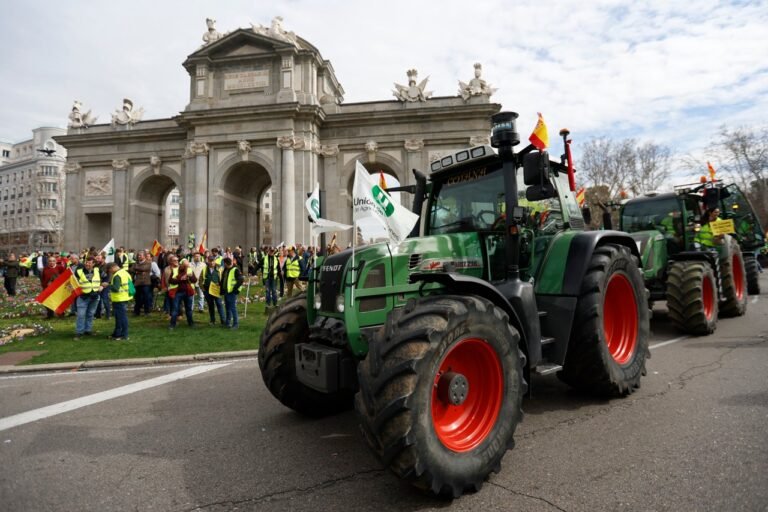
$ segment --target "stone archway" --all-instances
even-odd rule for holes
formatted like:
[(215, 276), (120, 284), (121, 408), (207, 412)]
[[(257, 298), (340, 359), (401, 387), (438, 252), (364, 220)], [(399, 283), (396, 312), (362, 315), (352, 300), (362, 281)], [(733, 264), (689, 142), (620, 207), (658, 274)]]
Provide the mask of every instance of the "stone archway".
[[(172, 178), (165, 174), (152, 174), (140, 181), (137, 186), (133, 195), (132, 207), (132, 231), (135, 230), (129, 238), (131, 244), (144, 248), (151, 247), (153, 240), (158, 240), (163, 246), (171, 246), (182, 238), (180, 233), (176, 234), (177, 238), (167, 232), (169, 217), (175, 213), (166, 209), (169, 195), (178, 188), (180, 198), (182, 198), (180, 185)], [(178, 208), (178, 226), (183, 226), (183, 210), (180, 199), (179, 203), (170, 208)]]
[(245, 250), (252, 246), (259, 246), (270, 237), (276, 225), (272, 214), (279, 206), (279, 200), (273, 192), (268, 199), (264, 196), (271, 190), (272, 182), (269, 172), (261, 164), (251, 161), (237, 162), (222, 173), (217, 193), (222, 222), (222, 245), (233, 247), (240, 244)]

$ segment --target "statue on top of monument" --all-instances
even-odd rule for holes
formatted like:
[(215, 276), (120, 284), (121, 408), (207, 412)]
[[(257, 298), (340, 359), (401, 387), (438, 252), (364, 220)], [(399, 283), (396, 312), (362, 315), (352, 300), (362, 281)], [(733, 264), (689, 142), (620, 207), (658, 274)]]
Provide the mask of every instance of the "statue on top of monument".
[(408, 81), (408, 86), (404, 86), (396, 83), (394, 83), (395, 89), (392, 94), (401, 102), (415, 102), (419, 101), (424, 102), (432, 95), (432, 91), (425, 91), (426, 85), (429, 79), (429, 76), (423, 80), (417, 85), (418, 73), (416, 69), (411, 69), (407, 71)]
[(459, 81), (459, 94), (465, 101), (469, 100), (472, 96), (490, 96), (498, 90), (491, 87), (486, 81), (481, 78), (482, 70), (482, 65), (479, 63), (474, 63), (474, 78), (467, 83)]
[(82, 109), (83, 105), (79, 100), (75, 100), (71, 111), (68, 117), (69, 119), (68, 128), (87, 128), (96, 122), (98, 116), (92, 116), (91, 111), (89, 110), (83, 114)]
[(131, 127), (134, 124), (138, 122), (142, 119), (144, 112), (143, 108), (134, 109), (132, 100), (125, 98), (123, 102), (122, 110), (116, 110), (112, 115), (112, 126), (115, 127), (118, 125)]
[(203, 34), (202, 39), (204, 42), (204, 46), (216, 41), (222, 38), (223, 34), (216, 30), (215, 26), (216, 20), (212, 18), (206, 18), (207, 31)]
[(299, 46), (296, 34), (292, 31), (288, 31), (283, 28), (283, 19), (281, 16), (277, 16), (272, 19), (270, 27), (266, 27), (258, 23), (258, 25), (251, 23), (252, 28), (255, 33), (276, 39), (288, 42), (294, 45), (298, 48)]

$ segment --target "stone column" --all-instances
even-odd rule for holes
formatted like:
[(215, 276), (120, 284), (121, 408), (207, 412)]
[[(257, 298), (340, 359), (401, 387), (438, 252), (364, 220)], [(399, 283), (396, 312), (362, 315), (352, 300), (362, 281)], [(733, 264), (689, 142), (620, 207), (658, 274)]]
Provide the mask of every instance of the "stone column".
[(281, 206), (281, 231), (278, 237), (288, 245), (295, 243), (296, 200), (294, 148), (296, 139), (291, 135), (277, 138), (277, 145), (282, 151), (282, 164), (281, 173), (282, 177)]
[[(322, 159), (322, 173), (321, 190), (325, 191), (325, 202), (322, 206), (322, 212), (325, 218), (339, 222), (351, 224), (351, 209), (348, 203), (349, 198), (346, 191), (346, 186), (341, 184), (340, 170), (338, 164), (339, 146), (336, 144), (320, 145), (318, 152)], [(318, 237), (316, 244), (323, 246), (323, 251), (333, 234), (329, 234), (324, 237)], [(341, 232), (337, 235), (342, 238), (347, 234)]]
[[(208, 200), (207, 188), (208, 184), (208, 160), (210, 148), (205, 142), (197, 141), (190, 141), (185, 154), (186, 162), (181, 187), (183, 208), (182, 217), (180, 221), (180, 242), (186, 243), (186, 239), (190, 232), (195, 234), (199, 238), (207, 228)], [(197, 239), (195, 244), (200, 244)]]
[(80, 181), (82, 166), (77, 162), (70, 161), (64, 166), (65, 176), (65, 213), (62, 220), (63, 226), (62, 240), (59, 241), (60, 249), (68, 247), (83, 247), (85, 242), (80, 235), (81, 231), (80, 226), (85, 224), (85, 219), (83, 213), (78, 214), (81, 208), (81, 193)]
[(128, 160), (122, 159), (116, 159), (112, 161), (113, 176), (112, 195), (113, 193), (112, 231), (111, 236), (114, 238), (116, 246), (128, 246), (130, 241), (128, 240), (129, 216), (127, 209), (128, 193), (128, 182), (127, 177), (130, 164)]

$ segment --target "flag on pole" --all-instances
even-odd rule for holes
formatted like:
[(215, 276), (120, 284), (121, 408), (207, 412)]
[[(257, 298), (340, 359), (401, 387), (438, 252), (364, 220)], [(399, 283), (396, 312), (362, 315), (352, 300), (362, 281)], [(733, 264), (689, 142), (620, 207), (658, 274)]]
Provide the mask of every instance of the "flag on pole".
[(387, 230), (389, 239), (397, 245), (406, 238), (418, 221), (419, 217), (402, 206), (393, 202), (389, 194), (377, 184), (362, 164), (357, 160), (356, 165), (355, 180), (353, 188), (353, 218), (355, 222), (362, 218), (369, 217), (375, 217)]
[(707, 161), (707, 165), (711, 181), (715, 181), (716, 171), (712, 165), (709, 161)]
[(312, 235), (316, 236), (319, 234), (334, 231), (350, 229), (352, 226), (321, 218), (320, 215), (320, 206), (319, 183), (316, 183), (315, 187), (312, 193), (305, 203), (309, 216), (312, 221), (311, 229)]
[(585, 196), (585, 192), (586, 192), (584, 187), (581, 187), (576, 193), (576, 198), (579, 208), (583, 208), (586, 200)]
[(71, 268), (65, 271), (34, 299), (39, 303), (54, 311), (57, 314), (63, 313), (82, 292), (74, 273)]
[(547, 128), (541, 113), (538, 113), (538, 121), (533, 131), (529, 137), (529, 142), (540, 151), (542, 151), (548, 147), (549, 143)]
[(379, 185), (381, 189), (386, 191), (387, 190), (386, 181), (384, 173), (380, 169), (379, 176)]
[(101, 251), (106, 253), (105, 262), (107, 263), (114, 262), (114, 256), (116, 251), (114, 238), (112, 238)]
[(34, 260), (37, 256), (37, 252), (34, 252), (29, 255), (30, 256), (22, 257), (19, 262), (20, 266), (29, 269), (32, 267)]
[(155, 239), (150, 250), (150, 254), (154, 257), (156, 257), (162, 249), (162, 245)]
[(201, 238), (201, 241), (197, 251), (201, 254), (201, 255), (205, 253), (206, 249), (207, 239), (207, 230), (205, 230)]

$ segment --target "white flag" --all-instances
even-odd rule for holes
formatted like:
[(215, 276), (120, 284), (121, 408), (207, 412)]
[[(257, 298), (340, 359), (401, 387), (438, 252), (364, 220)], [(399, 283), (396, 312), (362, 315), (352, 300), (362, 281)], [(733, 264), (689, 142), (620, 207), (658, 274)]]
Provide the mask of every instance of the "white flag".
[(317, 182), (313, 192), (306, 202), (305, 205), (310, 217), (313, 221), (311, 228), (312, 235), (317, 235), (323, 233), (335, 231), (342, 231), (352, 228), (352, 226), (340, 223), (326, 219), (320, 218), (320, 204), (319, 185)]
[(353, 217), (355, 221), (367, 217), (373, 217), (380, 221), (387, 230), (389, 239), (397, 245), (406, 238), (418, 221), (419, 217), (402, 206), (393, 202), (391, 197), (371, 176), (359, 160), (356, 164), (355, 180), (353, 188)]
[(116, 251), (114, 239), (111, 239), (102, 250), (101, 252), (106, 252), (105, 262), (107, 263), (114, 262), (114, 256)]

